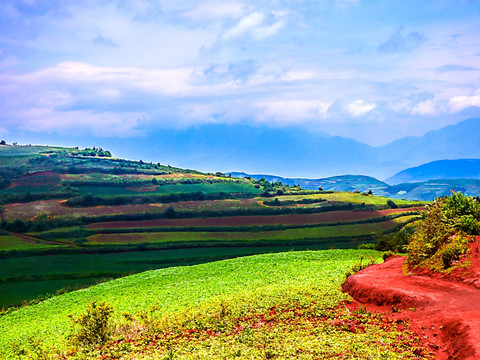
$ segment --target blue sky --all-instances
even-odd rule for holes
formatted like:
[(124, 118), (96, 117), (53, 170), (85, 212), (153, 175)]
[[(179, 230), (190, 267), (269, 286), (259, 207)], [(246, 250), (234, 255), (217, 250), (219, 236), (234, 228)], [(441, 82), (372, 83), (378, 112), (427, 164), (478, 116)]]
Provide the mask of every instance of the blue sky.
[(237, 0), (148, 1), (1, 0), (0, 8), (0, 136), (7, 139), (15, 134), (28, 133), (76, 137), (80, 144), (89, 138), (138, 138), (163, 129), (182, 129), (209, 124), (246, 124), (255, 126), (294, 127), (353, 138), (371, 145), (381, 145), (404, 136), (417, 135), (472, 117), (480, 117), (480, 2), (475, 0), (384, 0), (305, 0), (247, 1)]

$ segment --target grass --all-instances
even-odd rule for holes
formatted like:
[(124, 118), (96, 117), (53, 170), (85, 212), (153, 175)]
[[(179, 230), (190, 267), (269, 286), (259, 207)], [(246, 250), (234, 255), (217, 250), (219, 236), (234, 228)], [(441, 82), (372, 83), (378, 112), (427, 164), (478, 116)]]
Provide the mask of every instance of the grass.
[[(321, 359), (350, 354), (352, 358), (425, 358), (423, 349), (419, 348), (419, 339), (409, 332), (406, 324), (398, 324), (365, 312), (351, 313), (339, 305), (350, 298), (339, 289), (346, 272), (364, 256), (380, 262), (380, 253), (366, 250), (332, 250), (296, 252), (253, 256), (188, 267), (179, 267), (152, 271), (108, 282), (86, 289), (52, 298), (36, 305), (19, 309), (0, 318), (0, 357), (10, 357), (16, 352), (28, 356), (40, 349), (42, 354), (55, 351), (68, 358), (80, 358), (169, 359), (222, 359), (226, 358), (275, 359)], [(100, 303), (104, 301), (114, 308), (113, 321), (118, 328), (104, 347), (86, 348), (79, 342), (69, 344), (66, 340), (70, 327), (69, 314), (78, 320), (91, 300)]]
[(22, 156), (26, 155), (39, 154), (46, 151), (61, 151), (66, 149), (58, 147), (38, 146), (0, 146), (0, 156)]
[(259, 194), (260, 190), (255, 188), (251, 185), (231, 182), (226, 183), (202, 184), (179, 184), (173, 185), (151, 186), (145, 191), (141, 191), (142, 189), (118, 187), (112, 186), (83, 186), (79, 187), (79, 194), (81, 195), (94, 194), (98, 196), (110, 196), (133, 195), (150, 195), (159, 194), (182, 193), (204, 192), (205, 193), (217, 193), (221, 192), (228, 193), (236, 193)]
[(158, 305), (164, 315), (190, 305), (198, 304), (216, 297), (235, 294), (241, 292), (253, 292), (266, 286), (285, 285), (301, 285), (305, 286), (319, 284), (329, 290), (333, 288), (338, 291), (345, 270), (357, 261), (361, 255), (370, 255), (379, 259), (379, 253), (370, 251), (340, 250), (314, 251), (259, 255), (187, 267), (178, 267), (151, 271), (108, 282), (75, 292), (62, 295), (45, 301), (37, 305), (19, 309), (0, 318), (0, 326), (3, 330), (0, 334), (0, 356), (5, 357), (12, 342), (22, 343), (30, 336), (42, 337), (50, 346), (64, 339), (69, 327), (68, 314), (80, 315), (89, 301), (106, 301), (115, 307), (118, 316), (121, 312), (134, 312), (148, 309), (152, 305)]
[[(389, 198), (378, 196), (367, 196), (360, 193), (350, 192), (336, 192), (332, 193), (318, 194), (307, 195), (303, 195), (302, 198), (311, 199), (324, 199), (328, 201), (317, 204), (308, 205), (311, 207), (328, 206), (328, 202), (340, 202), (358, 204), (364, 203), (374, 205), (386, 205)], [(398, 200), (395, 199), (394, 202), (398, 205), (408, 205), (415, 206), (422, 205), (425, 203), (420, 201)], [(288, 200), (292, 201), (299, 198), (298, 196), (292, 195), (294, 196), (289, 195), (285, 196), (281, 196), (281, 200)]]
[[(9, 306), (33, 299), (47, 293), (53, 293), (65, 287), (80, 287), (97, 283), (103, 278), (118, 277), (122, 275), (136, 273), (148, 270), (178, 266), (192, 265), (224, 259), (257, 254), (282, 252), (291, 250), (328, 249), (334, 246), (342, 248), (342, 244), (327, 242), (318, 244), (287, 246), (263, 247), (256, 246), (248, 247), (218, 247), (171, 249), (152, 251), (133, 251), (104, 254), (63, 254), (0, 259), (0, 306)], [(349, 241), (345, 247), (352, 246)]]
[(18, 250), (35, 249), (50, 248), (53, 246), (46, 244), (42, 244), (30, 243), (19, 237), (11, 235), (7, 235), (5, 236), (0, 236), (0, 252), (3, 251)]

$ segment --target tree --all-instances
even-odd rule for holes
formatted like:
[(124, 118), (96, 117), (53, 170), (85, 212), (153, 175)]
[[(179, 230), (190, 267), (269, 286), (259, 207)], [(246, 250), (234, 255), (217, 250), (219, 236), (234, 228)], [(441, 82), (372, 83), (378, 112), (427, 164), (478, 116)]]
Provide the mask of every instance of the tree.
[(394, 209), (399, 207), (397, 205), (394, 201), (390, 199), (388, 201), (387, 199), (387, 204), (390, 208)]
[(171, 206), (170, 206), (166, 209), (165, 213), (165, 217), (170, 218), (174, 218), (176, 217), (176, 213), (175, 209)]
[(6, 145), (6, 141), (5, 140), (1, 140), (0, 143), (0, 145)]

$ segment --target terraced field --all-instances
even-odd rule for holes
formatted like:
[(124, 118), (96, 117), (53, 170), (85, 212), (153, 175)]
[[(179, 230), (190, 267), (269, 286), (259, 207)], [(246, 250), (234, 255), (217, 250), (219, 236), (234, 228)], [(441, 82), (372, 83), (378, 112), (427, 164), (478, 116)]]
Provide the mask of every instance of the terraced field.
[(171, 227), (195, 227), (224, 226), (228, 227), (239, 226), (289, 225), (300, 225), (323, 224), (355, 221), (375, 218), (408, 212), (417, 212), (423, 209), (415, 206), (411, 208), (391, 209), (372, 211), (336, 211), (312, 214), (294, 214), (282, 215), (260, 216), (243, 216), (212, 218), (165, 219), (147, 220), (143, 221), (113, 222), (107, 222), (88, 225), (86, 228), (94, 230), (115, 229), (144, 228)]
[(158, 164), (130, 161), (108, 157), (104, 150), (9, 146), (0, 150), (0, 306), (9, 306), (57, 291), (85, 286), (127, 274), (176, 265), (187, 265), (246, 255), (290, 250), (352, 248), (374, 241), (376, 234), (390, 232), (417, 218), (423, 204), (374, 196), (355, 192), (329, 192), (306, 190), (264, 180), (230, 178), (221, 173), (209, 174)]

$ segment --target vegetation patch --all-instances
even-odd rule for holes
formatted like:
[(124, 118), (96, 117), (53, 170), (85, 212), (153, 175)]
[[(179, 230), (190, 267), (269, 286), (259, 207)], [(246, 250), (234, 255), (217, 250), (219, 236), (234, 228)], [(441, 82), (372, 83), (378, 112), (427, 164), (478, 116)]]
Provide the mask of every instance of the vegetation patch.
[(116, 358), (125, 359), (169, 358), (188, 359), (217, 359), (232, 358), (272, 359), (351, 358), (386, 357), (391, 359), (420, 358), (432, 358), (419, 338), (409, 330), (408, 323), (391, 321), (381, 315), (375, 315), (362, 310), (353, 313), (341, 305), (350, 298), (339, 290), (345, 271), (358, 263), (361, 257), (380, 257), (378, 252), (352, 250), (344, 251), (335, 250), (286, 253), (248, 257), (196, 266), (158, 270), (104, 283), (87, 289), (54, 297), (36, 305), (19, 309), (0, 317), (0, 324), (4, 330), (0, 335), (0, 356), (27, 358), (52, 357), (86, 359)]
[(474, 240), (474, 236), (479, 234), (480, 222), (480, 205), (476, 199), (466, 196), (459, 192), (454, 192), (448, 197), (438, 198), (428, 206), (424, 219), (414, 234), (411, 242), (408, 246), (408, 254), (407, 261), (410, 267), (416, 267), (425, 268), (440, 272), (451, 271), (457, 267), (465, 265), (465, 256), (469, 250), (469, 243)]

